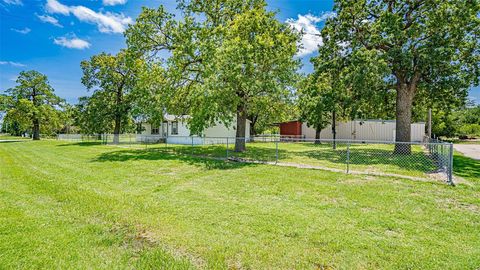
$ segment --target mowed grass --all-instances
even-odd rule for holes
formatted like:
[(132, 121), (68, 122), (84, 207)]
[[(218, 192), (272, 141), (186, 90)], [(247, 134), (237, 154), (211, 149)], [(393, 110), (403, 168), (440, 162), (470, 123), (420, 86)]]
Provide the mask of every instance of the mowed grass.
[(271, 142), (259, 142), (247, 143), (247, 151), (240, 153), (234, 152), (234, 147), (233, 143), (228, 145), (229, 152), (227, 153), (227, 144), (217, 143), (209, 145), (165, 145), (165, 144), (145, 146), (134, 146), (138, 148), (146, 147), (152, 150), (167, 151), (172, 153), (219, 158), (234, 157), (257, 161), (276, 162), (278, 157), (278, 162), (293, 164), (314, 166), (322, 168), (347, 171), (347, 162), (350, 171), (355, 171), (382, 174), (394, 174), (418, 177), (426, 177), (428, 173), (433, 172), (437, 170), (433, 160), (426, 155), (426, 150), (420, 145), (412, 145), (412, 155), (402, 155), (394, 154), (394, 144), (369, 144), (353, 143), (348, 146), (349, 155), (347, 160), (347, 143), (343, 142), (337, 143), (335, 149), (332, 143), (326, 143), (316, 144), (312, 142), (282, 142), (278, 143), (278, 150), (276, 144)]
[(13, 136), (6, 134), (0, 134), (0, 141), (5, 140), (31, 140), (31, 138), (17, 136)]
[[(174, 155), (158, 151), (149, 151), (98, 145), (94, 143), (69, 143), (53, 141), (0, 143), (0, 268), (59, 269), (198, 269), (331, 269), (477, 269), (480, 265), (480, 199), (479, 176), (464, 170), (462, 176), (470, 181), (470, 185), (449, 186), (443, 183), (415, 181), (263, 165), (231, 163)], [(464, 165), (474, 169), (479, 166), (463, 160)]]

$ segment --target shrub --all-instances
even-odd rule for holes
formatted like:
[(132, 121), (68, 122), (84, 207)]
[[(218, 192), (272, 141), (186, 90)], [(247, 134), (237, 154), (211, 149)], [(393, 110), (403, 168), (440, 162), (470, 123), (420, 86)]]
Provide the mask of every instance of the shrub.
[(458, 133), (459, 138), (478, 137), (480, 136), (480, 124), (467, 124), (463, 125), (459, 128)]

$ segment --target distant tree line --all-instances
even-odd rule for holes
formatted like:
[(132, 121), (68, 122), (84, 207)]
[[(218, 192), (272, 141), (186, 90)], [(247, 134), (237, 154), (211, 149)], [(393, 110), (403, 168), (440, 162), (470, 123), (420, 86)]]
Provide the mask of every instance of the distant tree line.
[(433, 117), (432, 133), (436, 136), (441, 137), (445, 137), (450, 138), (457, 137), (461, 139), (480, 138), (480, 105), (475, 105), (471, 104), (468, 106), (463, 107), (455, 110), (451, 113), (446, 113), (443, 111), (437, 111), (433, 113)]

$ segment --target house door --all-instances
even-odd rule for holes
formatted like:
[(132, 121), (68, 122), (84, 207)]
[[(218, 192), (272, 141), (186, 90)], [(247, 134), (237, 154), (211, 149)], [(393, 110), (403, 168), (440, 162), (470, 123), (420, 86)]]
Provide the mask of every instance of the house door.
[(162, 125), (162, 134), (164, 138), (168, 137), (168, 122), (163, 122)]

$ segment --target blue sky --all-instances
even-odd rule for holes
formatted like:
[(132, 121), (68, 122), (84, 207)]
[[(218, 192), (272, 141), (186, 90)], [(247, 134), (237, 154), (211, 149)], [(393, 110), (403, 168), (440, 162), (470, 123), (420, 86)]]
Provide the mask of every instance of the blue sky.
[[(82, 74), (80, 67), (81, 61), (101, 52), (116, 53), (120, 49), (125, 47), (125, 40), (122, 33), (129, 23), (134, 21), (140, 12), (142, 6), (157, 7), (162, 4), (171, 12), (175, 12), (175, 0), (0, 0), (0, 92), (5, 90), (15, 85), (14, 80), (20, 71), (34, 69), (47, 75), (57, 94), (71, 103), (76, 103), (79, 96), (89, 95), (80, 81)], [(333, 0), (269, 0), (269, 9), (279, 11), (277, 16), (279, 20), (290, 22), (294, 27), (303, 28), (310, 33), (315, 33), (323, 26), (323, 22), (329, 15), (333, 6)], [(308, 72), (312, 69), (308, 59), (315, 55), (315, 46), (321, 41), (313, 35), (306, 35), (302, 41), (305, 47), (301, 54), (304, 64), (303, 71)], [(480, 104), (480, 88), (471, 90), (471, 98)]]

